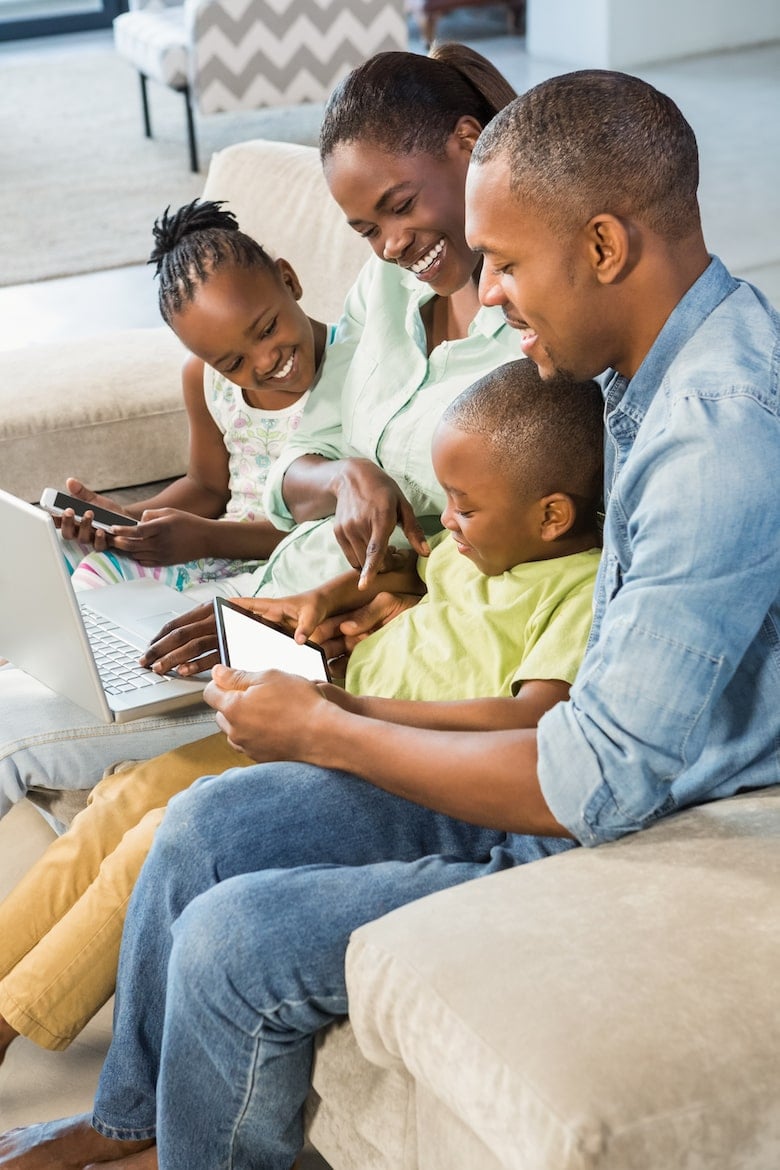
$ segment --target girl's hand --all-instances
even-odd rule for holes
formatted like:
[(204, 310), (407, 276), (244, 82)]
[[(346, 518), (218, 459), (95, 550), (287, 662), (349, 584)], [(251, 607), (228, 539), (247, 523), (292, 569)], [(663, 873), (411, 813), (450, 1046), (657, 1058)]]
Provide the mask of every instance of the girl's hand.
[(132, 527), (122, 528), (115, 526), (112, 536), (112, 546), (134, 558), (140, 565), (159, 566), (185, 563), (211, 555), (214, 545), (214, 527), (219, 521), (205, 518), (174, 508), (165, 508), (157, 510), (145, 510), (140, 522)]
[[(75, 540), (82, 544), (92, 545), (95, 551), (101, 552), (112, 546), (112, 536), (102, 529), (95, 529), (91, 524), (92, 514), (87, 508), (80, 522), (76, 521), (74, 511), (67, 508), (62, 517), (54, 518), (55, 525), (59, 528), (64, 540)], [(66, 480), (65, 491), (90, 505), (100, 506), (122, 514), (129, 515), (126, 509), (109, 497), (101, 495), (88, 488), (77, 479), (71, 477)]]
[(216, 622), (212, 603), (205, 603), (166, 624), (159, 632), (139, 660), (141, 664), (161, 674), (174, 670), (184, 678), (209, 669), (219, 662)]
[(396, 483), (377, 465), (366, 459), (348, 459), (341, 462), (343, 468), (334, 487), (336, 498), (334, 532), (337, 540), (352, 567), (360, 570), (360, 588), (366, 587), (381, 569), (391, 536), (397, 525), (401, 527), (413, 549), (420, 555), (428, 556), (429, 548), (423, 532), (408, 501)]

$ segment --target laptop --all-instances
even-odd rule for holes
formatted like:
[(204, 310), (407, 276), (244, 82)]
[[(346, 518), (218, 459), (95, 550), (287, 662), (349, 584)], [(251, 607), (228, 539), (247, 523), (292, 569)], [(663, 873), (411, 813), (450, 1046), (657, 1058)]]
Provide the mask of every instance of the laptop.
[(154, 579), (141, 579), (80, 592), (74, 592), (55, 523), (47, 512), (0, 489), (0, 656), (105, 722), (125, 722), (197, 704), (209, 675), (186, 679), (156, 674), (137, 665), (140, 654), (167, 621), (193, 608), (192, 600)]

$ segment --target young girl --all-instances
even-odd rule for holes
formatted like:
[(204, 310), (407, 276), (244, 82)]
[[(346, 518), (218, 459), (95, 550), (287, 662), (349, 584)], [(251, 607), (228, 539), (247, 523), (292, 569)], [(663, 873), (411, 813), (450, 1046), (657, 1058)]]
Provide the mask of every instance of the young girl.
[[(87, 589), (114, 581), (152, 575), (181, 590), (204, 586), (194, 594), (240, 593), (240, 581), (266, 559), (283, 536), (265, 516), (260, 502), (268, 470), (297, 424), (320, 368), (328, 338), (327, 326), (309, 319), (300, 307), (301, 285), (287, 260), (273, 261), (259, 244), (241, 231), (233, 214), (214, 201), (195, 201), (155, 221), (151, 262), (156, 264), (161, 315), (192, 354), (183, 369), (183, 390), (190, 432), (188, 473), (147, 500), (123, 507), (69, 478), (66, 489), (89, 504), (106, 506), (142, 520), (136, 527), (115, 527), (111, 534), (92, 528), (88, 509), (80, 526), (67, 511), (60, 524), (76, 589)], [(84, 557), (85, 542), (97, 550)]]

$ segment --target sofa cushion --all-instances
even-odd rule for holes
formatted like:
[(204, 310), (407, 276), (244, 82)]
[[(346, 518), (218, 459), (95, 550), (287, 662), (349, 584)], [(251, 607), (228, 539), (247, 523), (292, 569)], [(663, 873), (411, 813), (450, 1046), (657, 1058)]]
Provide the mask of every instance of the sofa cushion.
[[(469, 1127), (506, 1170), (649, 1170), (685, 1164), (686, 1170), (764, 1170), (780, 1164), (780, 1111), (777, 1069), (780, 1023), (773, 973), (780, 967), (780, 787), (687, 810), (638, 835), (590, 850), (580, 849), (426, 898), (356, 931), (346, 956), (351, 1016), (359, 1046), (371, 1061), (407, 1074)], [(459, 1165), (456, 1134), (448, 1166)]]
[(45, 486), (61, 487), (67, 475), (76, 475), (95, 490), (149, 483), (184, 473), (187, 463), (188, 430), (181, 389), (181, 369), (186, 353), (174, 334), (163, 325), (156, 328), (124, 330), (69, 342), (36, 345), (34, 366), (46, 376), (30, 379), (31, 351), (25, 348), (0, 354), (0, 487), (30, 501), (37, 501)]

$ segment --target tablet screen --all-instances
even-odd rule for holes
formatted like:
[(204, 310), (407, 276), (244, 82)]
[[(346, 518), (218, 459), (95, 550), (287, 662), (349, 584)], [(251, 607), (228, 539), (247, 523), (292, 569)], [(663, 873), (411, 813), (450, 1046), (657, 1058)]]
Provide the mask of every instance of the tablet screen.
[(221, 660), (224, 664), (240, 670), (253, 671), (277, 669), (312, 680), (329, 681), (329, 676), (324, 650), (313, 642), (298, 644), (287, 630), (222, 598), (216, 598), (214, 602)]

